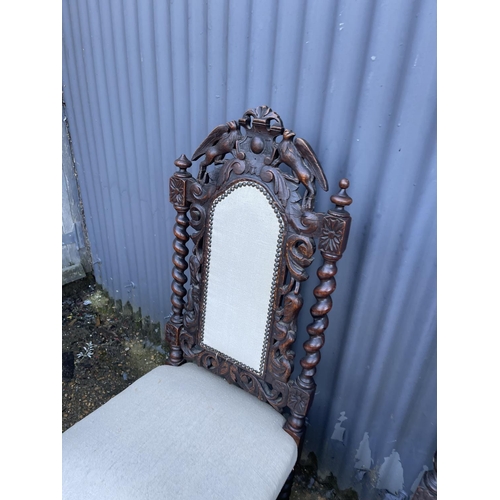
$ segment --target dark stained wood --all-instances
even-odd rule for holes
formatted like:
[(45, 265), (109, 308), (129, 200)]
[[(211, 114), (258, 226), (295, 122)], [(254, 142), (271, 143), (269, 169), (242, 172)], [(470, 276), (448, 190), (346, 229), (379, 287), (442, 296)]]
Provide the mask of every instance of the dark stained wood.
[(296, 180), (292, 178), (290, 180), (296, 182), (300, 182), (306, 187), (307, 195), (303, 197), (303, 207), (311, 209), (315, 194), (315, 176), (319, 181), (321, 186), (326, 192), (328, 189), (328, 184), (321, 166), (309, 144), (304, 139), (296, 138), (294, 142), (295, 133), (291, 130), (285, 129), (283, 133), (283, 138), (276, 148), (278, 155), (271, 165), (276, 167), (281, 161), (289, 166), (296, 176)]
[(193, 176), (186, 170), (193, 164), (183, 155), (173, 163), (181, 169), (170, 178), (170, 199), (177, 213), (174, 226), (174, 236), (173, 249), (174, 247), (172, 278), (173, 276), (171, 301), (172, 305), (172, 315), (166, 326), (166, 339), (170, 346), (169, 364), (177, 366), (184, 362), (179, 339), (180, 333), (183, 323), (183, 312), (185, 305), (184, 297), (187, 293), (185, 286), (187, 279), (185, 272), (188, 266), (186, 260), (188, 253), (186, 242), (190, 239), (187, 230), (189, 220), (186, 214), (189, 208), (189, 203), (186, 196), (186, 186), (188, 181)]
[[(334, 207), (326, 213), (314, 212), (315, 180), (323, 189), (328, 190), (328, 183), (317, 157), (309, 144), (284, 127), (280, 116), (266, 105), (246, 111), (242, 118), (216, 127), (199, 146), (193, 156), (193, 160), (203, 157), (196, 178), (186, 171), (192, 164), (184, 155), (174, 162), (180, 169), (170, 179), (170, 198), (177, 212), (174, 235), (172, 315), (166, 327), (167, 340), (171, 346), (170, 363), (177, 366), (187, 360), (197, 363), (268, 403), (288, 417), (284, 428), (295, 440), (300, 450), (305, 428), (305, 418), (312, 403), (316, 385), (314, 379), (328, 324), (328, 314), (332, 306), (331, 296), (336, 286), (337, 261), (341, 258), (347, 243), (351, 219), (345, 208), (352, 202), (346, 191), (350, 181), (341, 179), (339, 193), (331, 197)], [(284, 223), (281, 231), (282, 253), (277, 264), (266, 347), (262, 354), (261, 371), (256, 371), (204, 345), (201, 340), (206, 294), (206, 266), (209, 253), (213, 210), (219, 199), (238, 187), (250, 184), (261, 190)], [(297, 317), (302, 307), (301, 284), (308, 279), (307, 267), (312, 263), (317, 242), (323, 261), (318, 271), (319, 284), (314, 290), (315, 302), (311, 309), (313, 320), (307, 329), (310, 338), (304, 343), (305, 354), (300, 361), (301, 371), (296, 379), (291, 379), (295, 355), (292, 346), (296, 337)], [(291, 480), (284, 487), (280, 498), (288, 498)], [(194, 246), (187, 261), (187, 242), (190, 237)], [(190, 287), (186, 289), (186, 270), (189, 266)], [(192, 231), (188, 236), (188, 225)]]
[(205, 180), (205, 175), (206, 167), (213, 163), (220, 164), (226, 154), (232, 152), (235, 157), (237, 156), (236, 148), (238, 139), (240, 138), (238, 122), (232, 121), (224, 125), (220, 125), (213, 130), (196, 150), (192, 157), (193, 162), (205, 154), (205, 159), (201, 162), (198, 179)]
[(305, 418), (308, 410), (311, 405), (316, 388), (314, 378), (316, 367), (320, 361), (321, 357), (320, 351), (325, 341), (324, 333), (328, 325), (328, 315), (332, 306), (331, 294), (335, 291), (336, 285), (335, 276), (337, 272), (336, 262), (341, 258), (346, 246), (349, 232), (351, 219), (349, 213), (343, 208), (353, 202), (345, 190), (349, 184), (348, 179), (343, 179), (338, 183), (341, 189), (337, 195), (331, 197), (332, 202), (336, 203), (335, 209), (329, 211), (323, 219), (323, 223), (319, 239), (319, 249), (323, 258), (323, 262), (317, 273), (320, 283), (313, 291), (316, 301), (310, 311), (314, 321), (306, 328), (310, 338), (303, 345), (306, 354), (300, 361), (302, 369), (296, 380), (291, 383), (295, 385), (294, 391), (296, 398), (300, 400), (300, 404), (295, 404), (289, 399), (288, 405), (290, 412), (285, 428), (299, 444), (305, 430)]
[(437, 500), (437, 451), (436, 451), (433, 458), (433, 470), (429, 470), (425, 472), (411, 500)]
[(291, 473), (290, 473), (277, 498), (277, 500), (288, 500), (291, 494), (294, 477), (294, 468)]

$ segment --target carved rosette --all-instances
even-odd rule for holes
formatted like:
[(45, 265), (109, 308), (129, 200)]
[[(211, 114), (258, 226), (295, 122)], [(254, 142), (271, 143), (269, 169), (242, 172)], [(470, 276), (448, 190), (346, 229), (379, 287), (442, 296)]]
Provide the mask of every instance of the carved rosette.
[(170, 191), (170, 202), (175, 206), (181, 206), (185, 205), (186, 199), (186, 179), (179, 177), (172, 176), (169, 183)]
[(288, 397), (288, 402), (287, 406), (289, 407), (291, 411), (299, 415), (304, 416), (306, 415), (311, 397), (310, 393), (302, 389), (295, 384), (291, 384)]
[[(178, 172), (170, 179), (170, 199), (178, 212), (174, 232), (176, 236), (172, 303), (174, 313), (166, 330), (167, 336), (179, 346), (180, 358), (195, 362), (267, 402), (280, 411), (287, 407), (290, 412), (285, 428), (299, 444), (305, 428), (305, 416), (312, 402), (315, 390), (314, 375), (328, 322), (327, 315), (331, 307), (331, 294), (335, 288), (336, 263), (345, 249), (351, 217), (343, 208), (351, 202), (344, 189), (349, 185), (346, 180), (341, 181), (341, 191), (332, 198), (336, 208), (326, 214), (314, 212), (315, 178), (325, 190), (327, 182), (311, 147), (289, 130), (285, 130), (279, 115), (266, 105), (245, 112), (241, 119), (216, 127), (196, 150), (193, 159), (202, 159), (196, 179)], [(209, 235), (207, 231), (211, 207), (215, 200), (240, 181), (248, 181), (262, 187), (284, 220), (284, 250), (276, 269), (274, 314), (270, 316), (268, 344), (263, 356), (263, 373), (257, 373), (204, 345), (200, 334), (203, 314), (204, 268), (209, 251)], [(294, 380), (290, 380), (295, 354), (291, 347), (296, 337), (297, 317), (303, 303), (299, 285), (309, 278), (306, 270), (313, 261), (316, 237), (324, 263), (317, 272), (321, 283), (314, 290), (316, 302), (311, 309), (314, 321), (308, 326), (309, 339), (304, 345), (306, 354), (301, 360), (302, 373)], [(194, 247), (187, 263), (187, 224), (192, 227), (191, 238)], [(189, 267), (190, 286), (186, 293), (183, 272)]]
[(323, 252), (333, 255), (341, 255), (343, 250), (342, 246), (345, 239), (345, 235), (347, 224), (346, 219), (332, 215), (328, 215), (324, 218), (323, 227), (319, 240), (319, 249)]

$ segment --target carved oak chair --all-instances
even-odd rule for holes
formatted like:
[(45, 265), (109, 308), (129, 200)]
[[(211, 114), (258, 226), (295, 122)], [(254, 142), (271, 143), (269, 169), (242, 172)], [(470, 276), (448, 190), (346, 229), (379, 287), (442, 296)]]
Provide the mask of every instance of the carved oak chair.
[[(196, 179), (187, 171), (192, 164), (183, 154), (174, 164), (180, 169), (170, 178), (170, 199), (175, 208), (172, 313), (166, 327), (166, 338), (171, 347), (168, 363), (153, 370), (63, 434), (63, 491), (65, 499), (262, 499), (289, 498), (293, 471), (303, 440), (306, 416), (315, 394), (314, 378), (335, 289), (336, 264), (346, 247), (351, 218), (345, 207), (352, 201), (345, 191), (349, 184), (345, 178), (340, 181), (340, 192), (330, 198), (334, 205), (326, 214), (313, 212), (316, 179), (325, 191), (329, 186), (317, 158), (308, 143), (283, 127), (281, 117), (265, 105), (248, 111), (238, 120), (216, 127), (193, 154), (193, 161), (204, 156)], [(314, 290), (315, 299), (299, 375), (292, 379), (297, 316), (304, 302), (299, 291), (315, 251), (315, 239), (319, 239), (319, 248), (323, 261), (318, 271), (320, 283)], [(187, 240), (193, 240), (189, 261)], [(190, 286), (187, 290), (187, 268), (190, 272)]]

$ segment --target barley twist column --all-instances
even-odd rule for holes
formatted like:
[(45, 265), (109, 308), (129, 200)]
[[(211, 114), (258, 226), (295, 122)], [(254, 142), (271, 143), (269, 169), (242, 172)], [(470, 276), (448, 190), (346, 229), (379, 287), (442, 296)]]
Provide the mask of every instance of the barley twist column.
[(299, 444), (299, 450), (305, 428), (305, 417), (313, 399), (316, 385), (314, 379), (316, 368), (321, 358), (320, 351), (325, 342), (324, 332), (328, 326), (328, 314), (332, 307), (331, 294), (335, 291), (336, 285), (335, 276), (337, 272), (337, 261), (341, 258), (347, 243), (351, 219), (350, 215), (344, 208), (352, 203), (352, 199), (346, 193), (349, 183), (348, 179), (343, 179), (339, 182), (340, 190), (338, 194), (331, 197), (331, 201), (335, 204), (335, 208), (328, 211), (323, 220), (323, 225), (319, 239), (319, 249), (323, 258), (323, 262), (317, 272), (320, 283), (313, 291), (316, 301), (310, 310), (314, 321), (306, 327), (310, 338), (303, 345), (306, 355), (299, 361), (302, 369), (294, 384), (290, 387), (289, 403), (290, 413), (285, 428), (296, 440)]
[(187, 281), (185, 271), (188, 267), (186, 259), (188, 252), (186, 244), (189, 239), (187, 231), (189, 224), (187, 213), (190, 204), (187, 200), (186, 193), (186, 187), (191, 175), (187, 170), (192, 164), (185, 155), (181, 155), (174, 163), (180, 169), (170, 178), (170, 199), (177, 213), (174, 226), (174, 239), (173, 243), (174, 253), (172, 258), (173, 266), (172, 275), (173, 279), (171, 288), (173, 292), (171, 296), (172, 314), (166, 326), (166, 339), (170, 346), (170, 353), (168, 363), (174, 366), (178, 366), (184, 362), (182, 350), (180, 346), (179, 336), (183, 323), (183, 312), (185, 305), (184, 297), (187, 293), (185, 285)]
[(342, 179), (339, 183), (340, 190), (338, 194), (331, 197), (331, 201), (335, 204), (335, 208), (327, 213), (324, 219), (322, 232), (319, 238), (319, 248), (323, 258), (323, 263), (316, 273), (321, 282), (313, 291), (316, 301), (311, 308), (311, 314), (314, 321), (306, 328), (310, 337), (304, 344), (306, 355), (300, 361), (302, 369), (297, 381), (300, 387), (311, 390), (315, 388), (314, 376), (316, 372), (316, 367), (321, 357), (320, 350), (324, 343), (324, 332), (328, 326), (328, 314), (332, 306), (331, 294), (335, 291), (336, 285), (335, 276), (337, 272), (337, 262), (341, 257), (346, 247), (351, 219), (350, 215), (344, 208), (353, 202), (346, 192), (350, 182), (346, 179)]

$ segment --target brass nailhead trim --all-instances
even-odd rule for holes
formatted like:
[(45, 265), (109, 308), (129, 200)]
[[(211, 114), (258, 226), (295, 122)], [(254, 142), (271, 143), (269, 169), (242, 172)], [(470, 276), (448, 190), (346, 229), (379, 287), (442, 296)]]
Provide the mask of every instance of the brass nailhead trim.
[[(272, 312), (277, 279), (279, 270), (279, 264), (283, 243), (283, 236), (285, 232), (283, 218), (279, 215), (279, 211), (268, 192), (260, 185), (252, 181), (243, 181), (233, 185), (216, 198), (212, 204), (209, 217), (209, 225), (207, 237), (207, 248), (205, 274), (206, 278), (204, 287), (203, 302), (201, 305), (201, 333), (200, 344), (202, 347), (222, 356), (232, 363), (261, 376), (263, 375), (266, 355), (270, 341), (269, 337), (272, 320)], [(205, 320), (205, 316), (206, 300), (208, 292), (208, 276), (211, 251), (212, 230), (214, 215), (214, 210), (217, 204), (228, 196), (233, 191), (244, 186), (251, 186), (257, 189), (266, 195), (266, 199), (273, 208), (280, 226), (276, 250), (273, 276), (268, 311), (268, 315), (265, 332), (266, 337), (261, 354), (261, 361), (259, 371), (257, 371), (221, 352), (203, 343)]]

